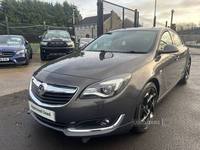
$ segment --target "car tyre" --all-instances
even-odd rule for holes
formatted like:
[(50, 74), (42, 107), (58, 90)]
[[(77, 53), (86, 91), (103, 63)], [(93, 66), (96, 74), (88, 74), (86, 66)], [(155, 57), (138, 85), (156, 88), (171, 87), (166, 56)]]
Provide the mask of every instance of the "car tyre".
[(43, 55), (45, 54), (40, 53), (41, 59), (42, 61), (46, 61), (47, 60), (47, 56)]
[(30, 58), (28, 59), (32, 59), (32, 51), (31, 49)]
[(146, 87), (144, 87), (137, 105), (134, 117), (134, 121), (133, 130), (137, 133), (143, 133), (149, 130), (151, 124), (154, 118), (156, 107), (158, 96), (158, 92), (156, 87), (154, 83), (150, 82), (149, 83), (144, 86)]
[(186, 67), (184, 75), (182, 79), (180, 79), (179, 83), (182, 84), (186, 84), (188, 79), (189, 79), (190, 71), (191, 64), (191, 60), (189, 60)]

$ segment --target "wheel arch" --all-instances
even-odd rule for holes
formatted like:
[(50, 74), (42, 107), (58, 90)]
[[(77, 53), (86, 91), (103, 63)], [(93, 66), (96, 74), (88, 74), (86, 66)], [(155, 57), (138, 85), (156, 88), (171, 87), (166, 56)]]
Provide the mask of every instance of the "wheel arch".
[(158, 95), (159, 97), (160, 91), (160, 86), (159, 82), (156, 78), (152, 78), (149, 80), (148, 81), (146, 84), (148, 84), (150, 82), (154, 83), (157, 89)]

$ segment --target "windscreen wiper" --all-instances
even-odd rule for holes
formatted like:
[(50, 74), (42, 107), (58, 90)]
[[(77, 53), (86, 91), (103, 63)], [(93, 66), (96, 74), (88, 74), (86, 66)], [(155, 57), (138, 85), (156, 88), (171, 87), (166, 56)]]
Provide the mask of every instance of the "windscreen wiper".
[(122, 52), (125, 53), (139, 53), (135, 51), (124, 51), (126, 52)]

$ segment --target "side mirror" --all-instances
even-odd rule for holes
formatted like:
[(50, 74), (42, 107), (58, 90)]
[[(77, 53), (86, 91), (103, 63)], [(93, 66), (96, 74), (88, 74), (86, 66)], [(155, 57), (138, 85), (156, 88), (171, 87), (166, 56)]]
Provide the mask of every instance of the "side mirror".
[(167, 44), (164, 49), (165, 50), (159, 50), (158, 52), (159, 56), (161, 54), (166, 54), (175, 53), (179, 51), (177, 47), (173, 45)]
[(39, 38), (40, 40), (42, 37), (42, 35), (40, 35)]
[(80, 50), (84, 50), (84, 48), (88, 45), (86, 44), (85, 44), (81, 46), (80, 49)]
[(75, 40), (75, 36), (71, 36), (71, 39), (74, 41)]
[(115, 55), (111, 52), (102, 52), (99, 54), (99, 58), (102, 62), (104, 59), (108, 59), (113, 57)]
[(27, 41), (25, 41), (26, 46), (28, 44), (30, 43)]

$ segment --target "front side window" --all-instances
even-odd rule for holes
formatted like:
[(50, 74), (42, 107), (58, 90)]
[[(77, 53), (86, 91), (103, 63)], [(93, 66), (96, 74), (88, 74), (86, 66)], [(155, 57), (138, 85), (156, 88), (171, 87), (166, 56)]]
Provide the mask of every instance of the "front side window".
[(182, 42), (178, 35), (175, 33), (171, 31), (170, 32), (171, 36), (172, 34), (173, 44), (177, 46), (178, 46), (182, 44)]
[(117, 31), (119, 32), (115, 32), (107, 33), (102, 36), (89, 45), (85, 50), (88, 51), (95, 51), (118, 52), (145, 53), (149, 52), (154, 44), (157, 33), (156, 31)]
[(169, 32), (165, 32), (162, 36), (159, 47), (160, 50), (164, 50), (165, 46), (168, 44), (172, 44), (172, 40), (170, 36)]

